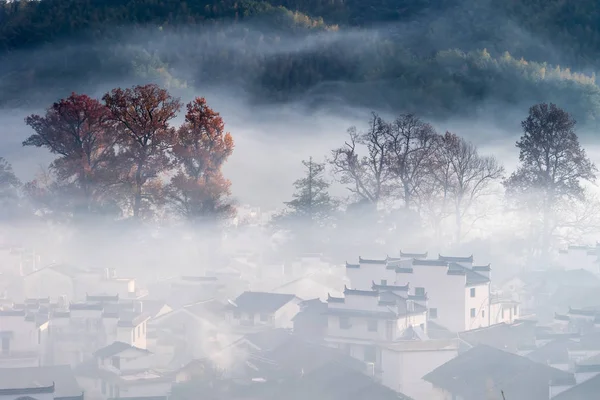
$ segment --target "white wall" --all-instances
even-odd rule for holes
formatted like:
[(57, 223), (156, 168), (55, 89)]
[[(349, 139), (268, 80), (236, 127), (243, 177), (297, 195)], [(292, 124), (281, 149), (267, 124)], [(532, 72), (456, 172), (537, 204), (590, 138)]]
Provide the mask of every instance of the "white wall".
[[(479, 328), (489, 326), (490, 314), (489, 316), (490, 287), (489, 282), (485, 284), (466, 287), (464, 291), (465, 299), (465, 323), (464, 330), (478, 329)], [(471, 317), (471, 310), (475, 309), (475, 317)], [(473, 288), (475, 291), (475, 297), (471, 297), (471, 292)]]
[(447, 275), (447, 267), (441, 266), (418, 265), (413, 268), (413, 273), (400, 273), (396, 274), (396, 284), (401, 285), (410, 284), (411, 290), (413, 290), (417, 287), (423, 287), (428, 297), (428, 309), (437, 308), (437, 318), (433, 319), (435, 322), (453, 331), (459, 332), (465, 330), (466, 323), (465, 314), (466, 304), (465, 291), (466, 277), (462, 275)]

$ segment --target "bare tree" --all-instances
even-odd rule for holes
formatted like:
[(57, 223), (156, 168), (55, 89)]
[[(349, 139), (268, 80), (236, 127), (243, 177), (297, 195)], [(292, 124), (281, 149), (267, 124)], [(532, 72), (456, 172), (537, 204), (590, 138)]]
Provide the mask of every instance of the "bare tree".
[(385, 131), (389, 149), (390, 170), (401, 185), (401, 195), (404, 201), (405, 208), (410, 208), (413, 204), (413, 198), (417, 196), (423, 185), (428, 173), (428, 163), (430, 163), (437, 134), (431, 125), (422, 121), (413, 114), (401, 114)]
[(551, 241), (551, 236), (557, 220), (559, 208), (569, 201), (584, 202), (585, 196), (583, 181), (595, 181), (597, 168), (589, 159), (580, 144), (575, 131), (576, 122), (570, 114), (553, 104), (542, 103), (531, 107), (527, 118), (522, 122), (523, 134), (516, 144), (520, 151), (519, 158), (521, 166), (504, 182), (509, 199), (526, 206), (532, 216), (538, 215), (541, 220), (540, 249), (543, 259), (547, 256)]
[(446, 132), (439, 142), (437, 149), (436, 168), (434, 174), (443, 188), (445, 195), (450, 194), (454, 208), (455, 224), (455, 241), (460, 242), (463, 235), (463, 225), (465, 217), (471, 213), (482, 197), (490, 193), (491, 187), (503, 177), (504, 169), (494, 157), (480, 155), (476, 146), (470, 142), (450, 132)]
[[(376, 204), (388, 194), (393, 175), (389, 166), (389, 150), (386, 139), (388, 135), (389, 125), (374, 112), (369, 122), (369, 128), (366, 132), (358, 133), (355, 127), (348, 128), (350, 139), (340, 148), (332, 150), (332, 157), (329, 161), (335, 174), (338, 178), (340, 183), (348, 185), (348, 190), (354, 194), (359, 200), (366, 201), (372, 204)], [(359, 146), (366, 147), (368, 155), (364, 156), (359, 155)]]

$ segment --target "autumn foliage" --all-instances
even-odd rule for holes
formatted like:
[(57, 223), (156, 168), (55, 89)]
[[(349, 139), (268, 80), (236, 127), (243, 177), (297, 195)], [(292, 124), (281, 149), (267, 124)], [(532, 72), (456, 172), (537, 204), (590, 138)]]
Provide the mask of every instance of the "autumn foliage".
[(189, 220), (205, 217), (213, 218), (233, 214), (233, 207), (228, 201), (230, 183), (222, 175), (221, 168), (234, 149), (233, 138), (225, 130), (222, 118), (208, 106), (204, 98), (198, 98), (188, 104), (184, 122), (179, 128), (172, 124), (182, 107), (180, 100), (170, 95), (168, 91), (153, 84), (123, 89), (117, 88), (104, 95), (102, 101), (74, 93), (70, 96), (53, 104), (44, 116), (32, 115), (26, 118), (26, 122), (35, 132), (22, 145), (46, 148), (59, 157), (51, 164), (49, 173), (53, 178), (52, 183), (35, 181), (28, 185), (30, 192), (47, 193), (50, 185), (56, 195), (78, 200), (68, 208), (74, 213), (80, 211), (95, 212), (108, 205), (118, 205), (119, 213), (140, 219), (171, 211)]
[(176, 162), (179, 166), (176, 174), (171, 180), (169, 191), (169, 197), (180, 213), (190, 219), (210, 218), (216, 215), (230, 215), (234, 212), (232, 206), (224, 200), (230, 193), (230, 182), (224, 178), (221, 172), (221, 167), (233, 151), (234, 144), (231, 134), (225, 130), (222, 118), (208, 106), (204, 98), (197, 98), (187, 105), (187, 111), (184, 122), (177, 132), (173, 147), (173, 154)]

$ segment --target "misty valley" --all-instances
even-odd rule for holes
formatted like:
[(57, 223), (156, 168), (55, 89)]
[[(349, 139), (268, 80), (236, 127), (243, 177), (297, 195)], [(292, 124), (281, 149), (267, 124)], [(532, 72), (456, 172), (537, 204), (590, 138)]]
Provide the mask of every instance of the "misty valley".
[(192, 0), (0, 0), (0, 398), (10, 400), (365, 400), (595, 400), (600, 392), (600, 195), (598, 188), (600, 93), (595, 74), (600, 56), (600, 2), (465, 0)]

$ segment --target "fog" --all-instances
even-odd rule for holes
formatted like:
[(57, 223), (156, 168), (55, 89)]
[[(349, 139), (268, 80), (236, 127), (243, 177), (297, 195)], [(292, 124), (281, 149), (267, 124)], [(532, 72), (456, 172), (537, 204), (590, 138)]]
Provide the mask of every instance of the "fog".
[[(588, 337), (593, 342), (582, 357), (588, 359), (597, 354), (600, 282), (598, 234), (600, 230), (597, 199), (565, 205), (547, 249), (541, 249), (539, 210), (513, 211), (497, 178), (464, 217), (462, 237), (452, 213), (436, 219), (421, 208), (437, 208), (435, 201), (404, 208), (399, 198), (387, 199), (395, 208), (353, 208), (358, 200), (331, 170), (332, 150), (344, 145), (350, 126), (367, 132), (372, 111), (389, 122), (404, 112), (416, 112), (439, 133), (452, 132), (476, 146), (480, 156), (494, 156), (508, 177), (520, 164), (515, 143), (522, 134), (521, 126), (536, 95), (508, 103), (493, 94), (452, 107), (475, 107), (456, 114), (425, 108), (426, 97), (409, 98), (410, 87), (398, 95), (390, 80), (367, 84), (331, 79), (315, 83), (305, 90), (276, 93), (259, 87), (265, 73), (251, 61), (336, 48), (345, 63), (357, 62), (356, 70), (369, 70), (369, 45), (404, 34), (407, 42), (417, 40), (420, 30), (410, 24), (382, 26), (370, 29), (289, 35), (261, 45), (263, 32), (252, 24), (216, 30), (174, 32), (160, 27), (119, 33), (119, 43), (99, 42), (90, 51), (82, 41), (63, 42), (5, 56), (1, 77), (20, 64), (39, 63), (39, 70), (62, 72), (25, 83), (1, 81), (0, 152), (23, 182), (31, 181), (56, 158), (43, 148), (21, 145), (33, 132), (23, 121), (29, 114), (43, 114), (50, 104), (74, 91), (99, 98), (110, 89), (154, 82), (186, 103), (201, 95), (223, 118), (226, 130), (232, 134), (236, 147), (221, 171), (231, 182), (231, 200), (238, 209), (238, 219), (204, 225), (161, 214), (144, 221), (93, 215), (61, 220), (39, 213), (2, 222), (0, 265), (0, 332), (11, 331), (10, 350), (37, 354), (18, 367), (51, 367), (68, 363), (85, 398), (125, 398), (125, 386), (131, 395), (183, 400), (206, 393), (208, 398), (306, 400), (331, 389), (330, 399), (353, 399), (345, 385), (373, 400), (399, 399), (399, 391), (417, 400), (442, 399), (441, 392), (469, 400), (483, 398), (485, 382), (492, 382), (494, 397), (507, 392), (506, 400), (543, 398), (557, 389), (549, 382), (555, 379), (571, 382), (562, 389), (577, 388), (579, 369), (568, 367), (573, 353)], [(283, 210), (295, 193), (294, 182), (307, 174), (301, 161), (311, 159), (324, 164), (329, 195), (342, 202), (335, 212), (335, 223), (283, 228), (269, 214)], [(576, 130), (591, 161), (600, 165), (600, 146), (588, 120)], [(466, 358), (480, 374), (471, 383), (454, 387), (443, 381), (457, 368), (456, 383), (472, 379), (453, 365)], [(532, 48), (545, 44), (509, 21), (503, 26)], [(435, 16), (425, 15), (418, 22), (431, 22), (439, 35), (449, 28)], [(547, 361), (543, 346), (556, 341), (560, 360)], [(95, 62), (74, 57), (81, 52), (107, 62), (71, 76)], [(247, 206), (261, 209), (245, 223), (240, 222)], [(35, 325), (16, 323), (22, 309), (24, 318), (35, 314)], [(0, 357), (0, 369), (16, 369), (14, 361)], [(160, 62), (132, 66), (132, 60), (151, 60), (155, 55)], [(548, 45), (548, 58), (560, 59), (559, 51)], [(525, 365), (523, 375), (513, 382), (515, 367)], [(102, 377), (104, 373), (128, 377), (111, 381)], [(0, 370), (0, 389), (18, 389), (3, 381)], [(183, 121), (183, 110), (172, 123), (178, 127)], [(595, 196), (595, 183), (584, 185)], [(413, 99), (419, 103), (414, 109), (406, 105)]]

